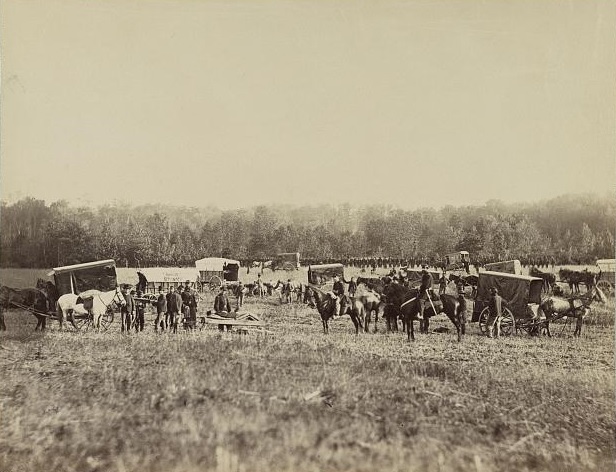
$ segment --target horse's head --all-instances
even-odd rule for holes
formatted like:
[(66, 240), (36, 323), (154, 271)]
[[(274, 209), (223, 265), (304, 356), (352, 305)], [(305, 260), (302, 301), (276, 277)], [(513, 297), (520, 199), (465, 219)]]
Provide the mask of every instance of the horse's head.
[(116, 303), (117, 305), (121, 307), (125, 307), (126, 305), (126, 300), (119, 287), (117, 287), (115, 291), (114, 296), (112, 300), (112, 302)]

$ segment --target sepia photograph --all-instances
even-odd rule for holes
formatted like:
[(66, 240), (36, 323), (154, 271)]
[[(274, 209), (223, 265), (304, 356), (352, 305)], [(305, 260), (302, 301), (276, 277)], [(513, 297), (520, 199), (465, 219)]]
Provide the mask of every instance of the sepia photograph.
[(612, 472), (616, 470), (616, 1), (598, 0), (2, 0), (0, 8), (0, 472)]

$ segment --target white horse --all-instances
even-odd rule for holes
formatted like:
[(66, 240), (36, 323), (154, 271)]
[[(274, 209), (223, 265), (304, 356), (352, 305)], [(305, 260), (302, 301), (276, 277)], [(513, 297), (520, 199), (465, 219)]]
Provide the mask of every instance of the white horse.
[[(71, 293), (60, 296), (56, 303), (56, 310), (61, 330), (65, 318), (71, 322), (73, 326), (77, 329), (74, 319), (74, 314), (85, 315), (91, 315), (95, 327), (98, 329), (100, 325), (100, 319), (114, 302), (122, 306), (126, 306), (126, 300), (118, 287), (117, 289), (106, 292), (102, 292), (97, 290), (90, 290), (77, 295)], [(81, 303), (77, 303), (80, 299)]]

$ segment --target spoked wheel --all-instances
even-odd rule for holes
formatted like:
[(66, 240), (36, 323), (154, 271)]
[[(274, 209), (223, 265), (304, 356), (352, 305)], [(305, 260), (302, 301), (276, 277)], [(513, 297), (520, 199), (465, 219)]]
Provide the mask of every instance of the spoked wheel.
[(218, 289), (222, 286), (222, 280), (221, 278), (217, 276), (213, 276), (210, 280), (209, 282), (209, 286), (212, 291), (214, 291)]
[(108, 311), (101, 317), (100, 322), (100, 327), (105, 331), (107, 331), (114, 319), (114, 312), (112, 311)]
[(78, 316), (73, 315), (74, 324), (78, 331), (87, 331), (92, 323), (92, 319), (90, 315), (76, 315)]
[(601, 280), (597, 282), (597, 288), (599, 288), (606, 296), (610, 296), (614, 293), (614, 289), (612, 285), (609, 281), (605, 280)]
[[(515, 320), (511, 311), (507, 308), (503, 308), (502, 316), (500, 321), (501, 335), (504, 336), (509, 336), (514, 333), (515, 329)], [(485, 307), (481, 312), (479, 318), (479, 327), (482, 334), (486, 334), (487, 330), (487, 322), (490, 315), (490, 311), (489, 307)]]

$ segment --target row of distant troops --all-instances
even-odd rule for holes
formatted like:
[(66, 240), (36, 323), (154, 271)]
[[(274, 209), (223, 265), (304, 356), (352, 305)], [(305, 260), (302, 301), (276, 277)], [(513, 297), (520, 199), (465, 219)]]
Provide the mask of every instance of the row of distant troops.
[[(341, 263), (348, 267), (364, 268), (362, 269), (370, 268), (374, 269), (379, 268), (407, 267), (421, 267), (426, 266), (439, 267), (443, 267), (442, 262), (438, 261), (434, 258), (409, 258), (381, 257), (375, 258), (363, 257), (361, 258), (302, 258), (302, 265), (306, 266), (313, 265)], [(523, 257), (519, 259), (523, 266), (549, 267), (555, 265), (557, 261), (551, 256), (539, 256), (535, 257)], [(503, 259), (497, 258), (475, 258), (469, 263), (477, 268), (482, 267), (486, 264), (497, 262)], [(246, 260), (242, 260), (240, 264), (244, 267), (249, 267), (253, 261)]]

